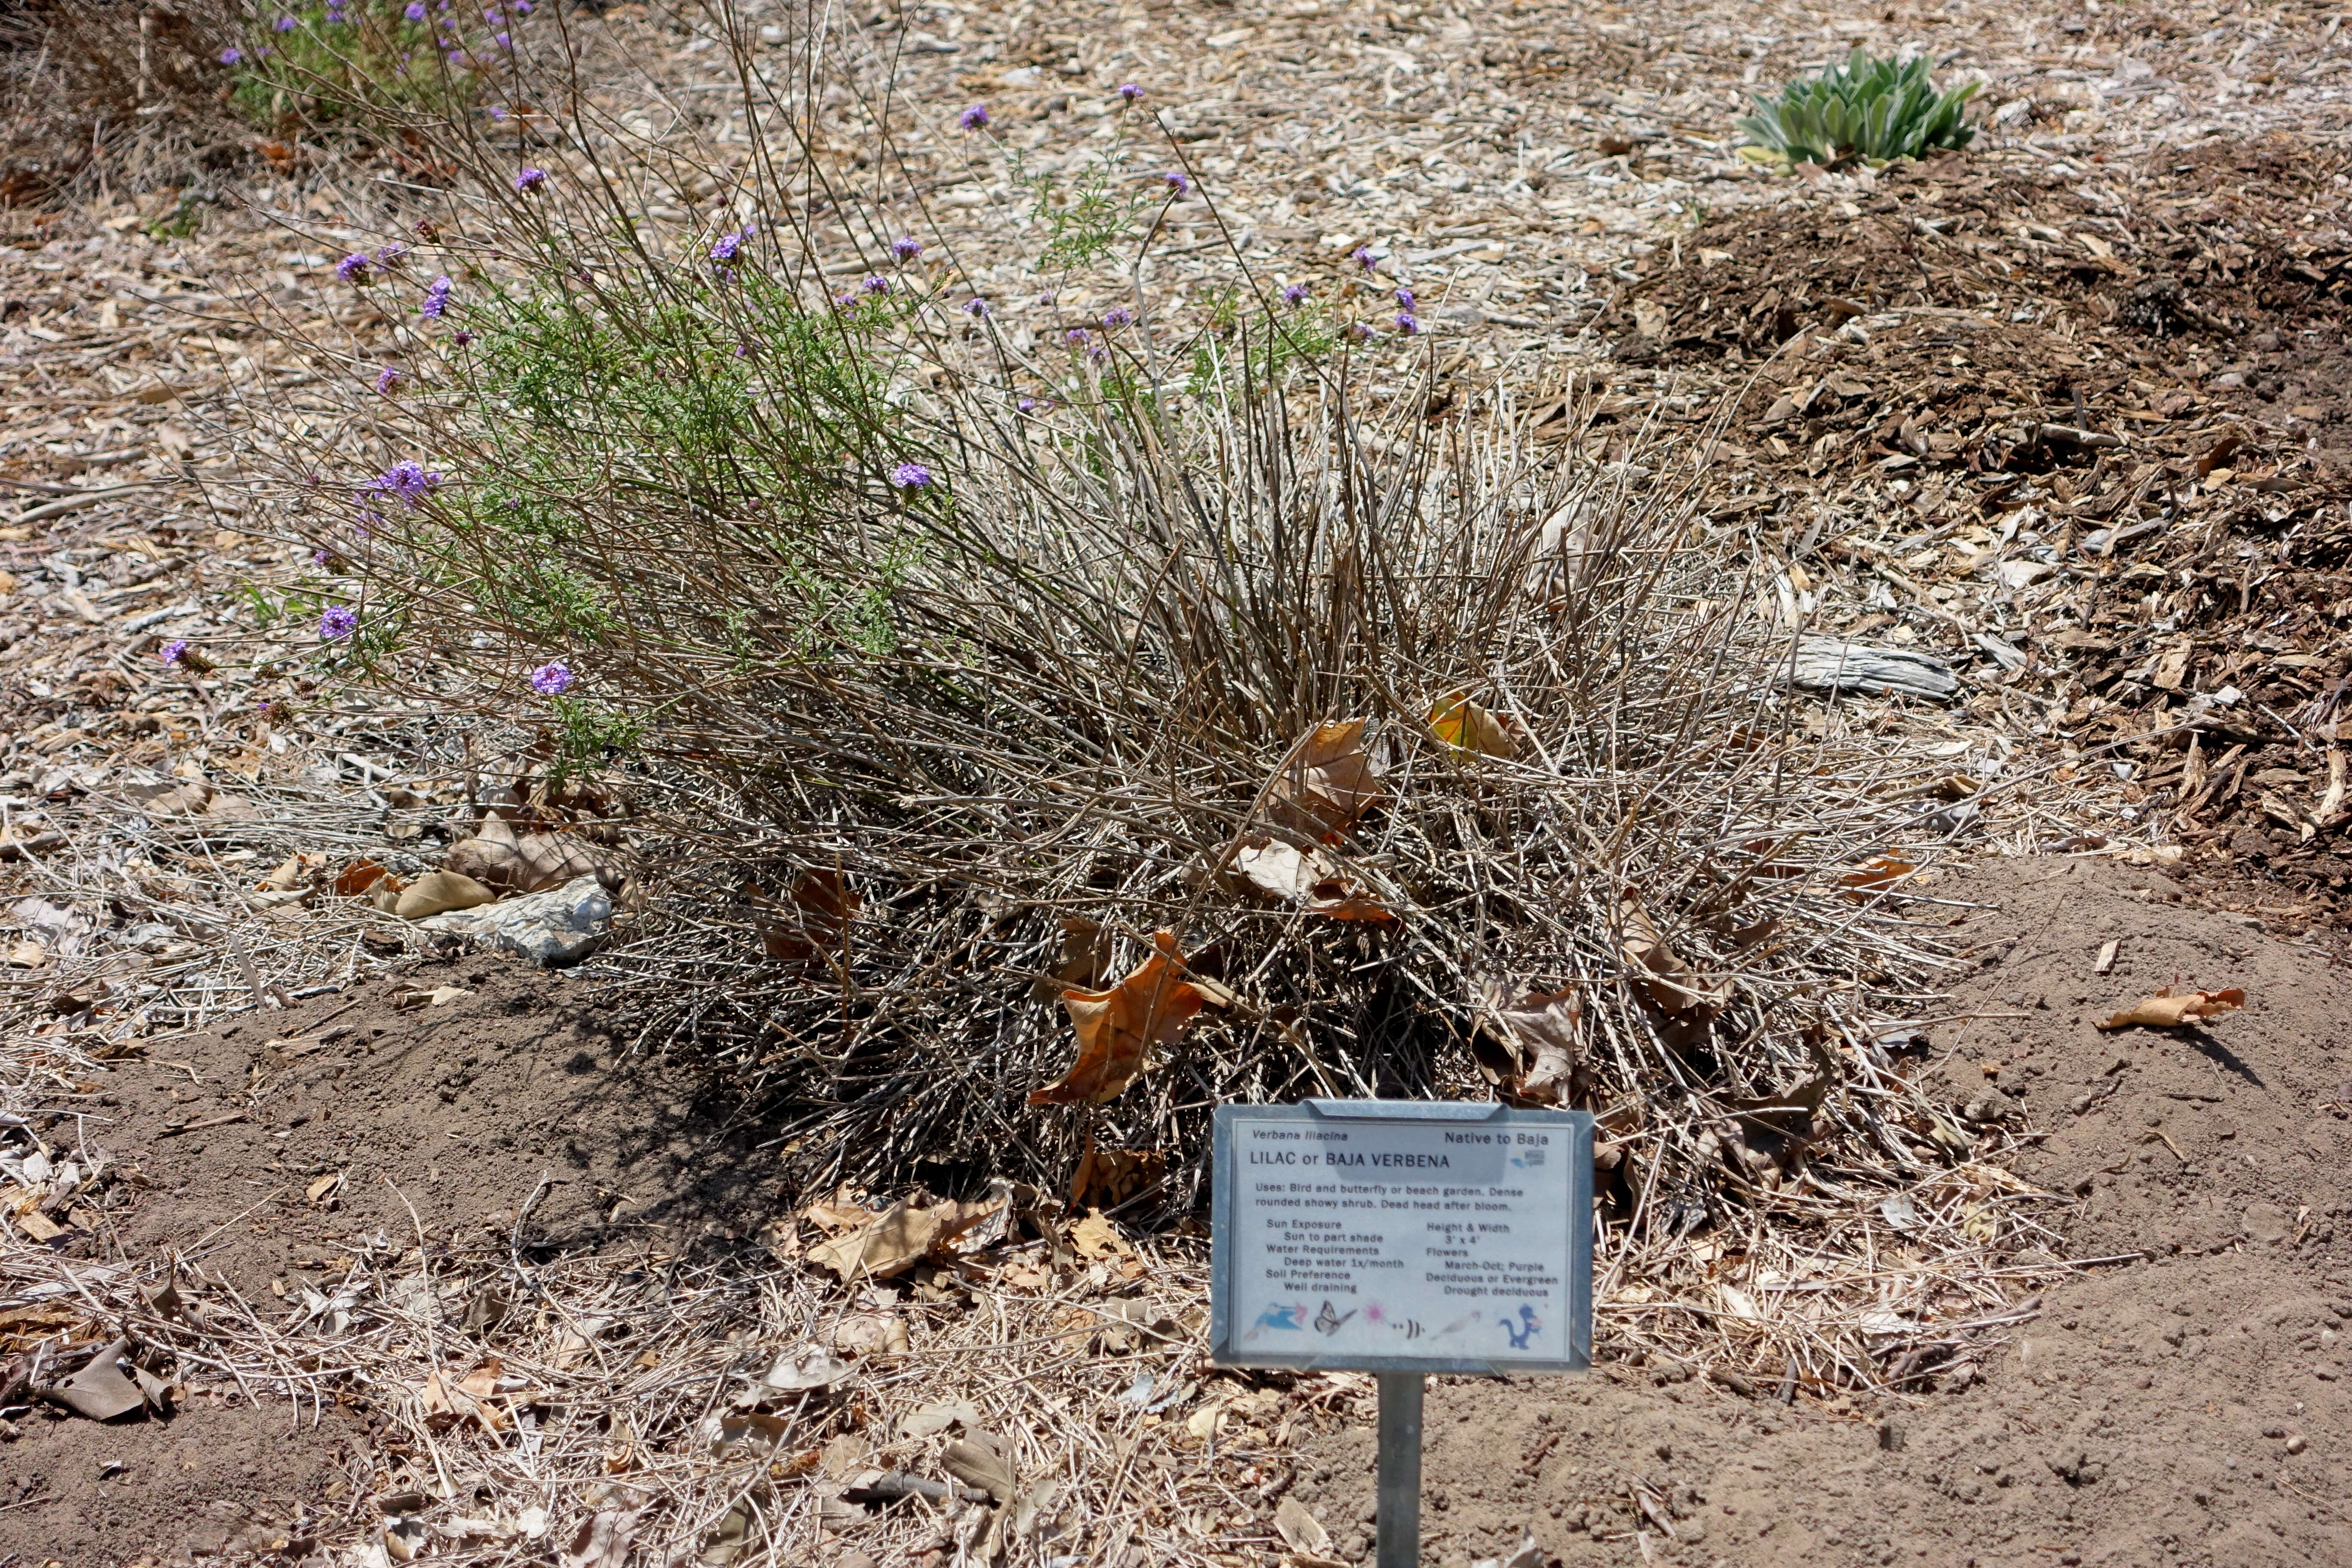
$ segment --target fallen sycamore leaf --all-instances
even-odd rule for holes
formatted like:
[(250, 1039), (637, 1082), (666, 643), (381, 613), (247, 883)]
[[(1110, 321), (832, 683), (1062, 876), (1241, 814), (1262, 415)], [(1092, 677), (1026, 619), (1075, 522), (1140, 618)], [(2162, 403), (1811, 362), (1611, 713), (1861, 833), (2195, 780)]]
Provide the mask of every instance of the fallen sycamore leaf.
[(1342, 921), (1389, 921), (1396, 920), (1395, 912), (1376, 898), (1370, 896), (1330, 854), (1319, 848), (1304, 850), (1268, 837), (1243, 847), (1235, 855), (1234, 867), (1251, 884), (1265, 892), (1295, 904), (1308, 913)]
[(1493, 1016), (1519, 1072), (1502, 1085), (1507, 1091), (1519, 1098), (1543, 1103), (1566, 1104), (1570, 1096), (1574, 1071), (1582, 1057), (1582, 1005), (1580, 992), (1572, 986), (1552, 994), (1533, 993), (1494, 1006)]
[(518, 836), (511, 823), (499, 816), (487, 816), (476, 836), (454, 845), (445, 858), (445, 868), (497, 890), (530, 893), (558, 887), (581, 877), (609, 875), (614, 868), (611, 855), (576, 835), (541, 832)]
[(1519, 748), (1512, 731), (1517, 728), (1516, 721), (1496, 713), (1471, 700), (1465, 692), (1457, 691), (1439, 700), (1430, 710), (1427, 721), (1439, 739), (1459, 752), (1507, 759), (1516, 756)]
[(1890, 855), (1878, 857), (1840, 878), (1841, 885), (1864, 894), (1890, 887), (1917, 869), (1916, 865)]
[(371, 893), (383, 884), (389, 882), (396, 892), (404, 885), (383, 867), (373, 859), (362, 858), (349, 863), (338, 874), (333, 884), (333, 892), (340, 897), (358, 897)]
[(1078, 1044), (1078, 1060), (1063, 1079), (1027, 1096), (1029, 1105), (1106, 1102), (1118, 1095), (1145, 1069), (1151, 1047), (1173, 1044), (1204, 1003), (1202, 991), (1179, 978), (1184, 963), (1172, 931), (1154, 932), (1154, 953), (1109, 991), (1066, 991), (1062, 999), (1073, 1023)]
[(1324, 721), (1295, 746), (1270, 791), (1269, 814), (1275, 823), (1289, 831), (1336, 844), (1385, 793), (1363, 744), (1366, 720)]
[(1101, 1260), (1133, 1255), (1133, 1248), (1098, 1208), (1072, 1224), (1069, 1229), (1073, 1245), (1081, 1256), (1091, 1260)]
[(747, 884), (744, 892), (762, 918), (758, 921), (764, 952), (772, 958), (803, 963), (821, 956), (839, 954), (862, 905), (862, 898), (837, 869), (819, 868), (804, 872), (796, 879), (786, 901), (769, 898), (754, 884)]
[(425, 872), (399, 895), (393, 911), (401, 920), (415, 921), (448, 910), (472, 908), (493, 901), (497, 895), (488, 888), (465, 876), (446, 870)]
[(1729, 982), (1723, 980), (1705, 981), (1692, 973), (1633, 895), (1628, 894), (1620, 906), (1623, 931), (1621, 948), (1629, 965), (1634, 970), (1636, 984), (1657, 1007), (1668, 1014), (1696, 1013), (1704, 1017), (1711, 1017), (1729, 1003)]
[(2135, 1026), (2163, 1028), (2177, 1027), (2218, 1017), (2243, 1007), (2246, 994), (2240, 987), (2213, 992), (2197, 991), (2175, 994), (2167, 987), (2097, 1024), (2103, 1031)]

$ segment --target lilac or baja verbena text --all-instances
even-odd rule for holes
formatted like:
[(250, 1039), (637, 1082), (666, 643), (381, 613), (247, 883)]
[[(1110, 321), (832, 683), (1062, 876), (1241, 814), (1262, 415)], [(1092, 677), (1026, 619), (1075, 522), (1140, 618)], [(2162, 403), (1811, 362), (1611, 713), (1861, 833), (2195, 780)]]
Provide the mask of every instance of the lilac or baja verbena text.
[(443, 274), (436, 278), (428, 287), (420, 308), (420, 314), (425, 318), (437, 320), (444, 316), (453, 286), (451, 279)]
[(519, 191), (527, 192), (535, 191), (544, 184), (548, 177), (544, 171), (534, 167), (525, 167), (515, 177), (515, 186)]
[(923, 247), (920, 241), (912, 236), (903, 236), (893, 241), (891, 247), (892, 254), (901, 262), (911, 261), (922, 254)]
[(975, 131), (986, 127), (990, 122), (990, 113), (984, 103), (973, 103), (961, 111), (959, 121), (962, 128), (968, 131)]
[(574, 676), (566, 664), (560, 660), (552, 660), (534, 670), (529, 678), (532, 688), (541, 694), (551, 697), (561, 695), (569, 689), (574, 681)]
[(1301, 304), (1308, 296), (1311, 286), (1305, 281), (1290, 283), (1281, 290), (1280, 297), (1286, 304), (1296, 307)]
[(1118, 329), (1130, 324), (1134, 319), (1133, 312), (1123, 307), (1116, 307), (1104, 313), (1102, 323), (1106, 329)]
[(350, 636), (357, 629), (358, 618), (357, 612), (347, 606), (337, 605), (328, 608), (321, 616), (319, 625), (319, 635), (322, 639), (331, 641), (341, 639)]
[(170, 666), (180, 663), (189, 646), (186, 638), (173, 638), (163, 645), (159, 650), (159, 658), (163, 665)]
[(901, 462), (893, 471), (892, 483), (898, 488), (911, 489), (923, 488), (931, 484), (933, 476), (924, 465), (912, 462)]
[(370, 259), (365, 254), (354, 252), (346, 256), (337, 264), (335, 270), (339, 279), (348, 284), (358, 284), (366, 280), (370, 267)]
[(380, 372), (375, 381), (375, 388), (380, 395), (390, 395), (401, 378), (401, 374), (395, 367), (385, 366)]

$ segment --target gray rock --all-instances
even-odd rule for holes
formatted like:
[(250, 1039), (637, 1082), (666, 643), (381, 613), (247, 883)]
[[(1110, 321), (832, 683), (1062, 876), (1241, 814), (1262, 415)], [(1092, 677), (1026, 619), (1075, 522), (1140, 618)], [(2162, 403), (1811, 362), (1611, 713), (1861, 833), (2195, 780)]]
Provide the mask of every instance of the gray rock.
[(576, 963), (601, 947), (608, 936), (613, 909), (611, 896), (593, 876), (578, 878), (560, 888), (479, 907), (437, 914), (417, 922), (423, 928), (449, 931), (519, 953), (543, 967), (560, 967)]

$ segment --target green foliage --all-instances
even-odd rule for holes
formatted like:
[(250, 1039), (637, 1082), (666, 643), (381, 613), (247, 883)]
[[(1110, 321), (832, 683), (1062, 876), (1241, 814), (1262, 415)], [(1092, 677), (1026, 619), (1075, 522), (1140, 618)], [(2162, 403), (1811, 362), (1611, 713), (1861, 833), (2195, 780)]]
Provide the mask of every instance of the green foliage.
[[(385, 110), (442, 118), (461, 110), (480, 95), (475, 52), (496, 49), (478, 6), (467, 11), (430, 12), (424, 22), (407, 19), (404, 0), (348, 0), (334, 8), (316, 0), (310, 4), (260, 10), (233, 81), (230, 101), (255, 124), (274, 128), (289, 112), (315, 123), (359, 124)], [(456, 35), (461, 46), (452, 52), (436, 26), (443, 16), (464, 17), (470, 30)], [(279, 16), (290, 16), (295, 26), (280, 32), (273, 24)]]
[(1977, 128), (1965, 121), (1965, 110), (1977, 84), (1939, 91), (1932, 84), (1924, 57), (1905, 63), (1875, 58), (1857, 47), (1844, 64), (1789, 86), (1777, 101), (1757, 97), (1759, 113), (1742, 118), (1737, 125), (1754, 143), (1753, 156), (1785, 163), (1811, 162), (1833, 166), (1859, 160), (1874, 164), (1969, 144)]
[(593, 773), (637, 749), (646, 730), (644, 721), (584, 699), (560, 696), (552, 700), (554, 754), (549, 767), (551, 782), (560, 784), (571, 775)]

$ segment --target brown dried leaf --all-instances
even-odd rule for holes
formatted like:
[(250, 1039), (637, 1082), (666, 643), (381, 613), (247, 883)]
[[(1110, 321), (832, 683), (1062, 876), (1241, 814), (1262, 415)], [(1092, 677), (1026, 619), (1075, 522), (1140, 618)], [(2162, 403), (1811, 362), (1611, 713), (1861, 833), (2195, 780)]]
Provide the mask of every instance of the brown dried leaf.
[(1100, 1260), (1133, 1255), (1133, 1249), (1113, 1225), (1098, 1209), (1070, 1225), (1072, 1243), (1081, 1256), (1091, 1260)]
[(2176, 1027), (2216, 1018), (2244, 1006), (2245, 992), (2238, 987), (2215, 992), (2193, 991), (2176, 994), (2168, 987), (2097, 1024), (2103, 1031), (2135, 1026), (2163, 1028)]
[(1067, 989), (1091, 990), (1098, 987), (1111, 957), (1111, 942), (1098, 922), (1082, 916), (1066, 916), (1061, 919), (1062, 938), (1059, 955), (1050, 976), (1033, 982), (1032, 994), (1036, 1000), (1052, 1001)]
[(759, 924), (763, 948), (770, 957), (792, 963), (806, 963), (821, 955), (838, 954), (862, 906), (862, 896), (847, 885), (842, 872), (829, 868), (806, 870), (796, 879), (787, 901), (770, 900), (752, 883), (743, 889), (755, 907), (769, 915)]
[(1519, 748), (1513, 732), (1517, 727), (1516, 720), (1496, 713), (1471, 700), (1465, 692), (1457, 691), (1439, 700), (1430, 710), (1427, 721), (1439, 739), (1458, 752), (1507, 759), (1516, 756)]
[(1255, 888), (1297, 905), (1308, 913), (1342, 921), (1391, 921), (1396, 913), (1379, 899), (1370, 896), (1333, 857), (1320, 848), (1305, 850), (1270, 838), (1245, 845), (1235, 855), (1234, 867)]
[(609, 853), (575, 834), (536, 832), (518, 837), (509, 820), (495, 815), (486, 818), (477, 835), (452, 847), (445, 859), (445, 868), (498, 890), (528, 893), (558, 887), (583, 876), (614, 877), (618, 871)]
[(289, 857), (257, 884), (257, 890), (275, 892), (288, 891), (308, 885), (324, 868), (325, 858), (322, 853), (300, 852)]
[(1840, 877), (1840, 885), (1857, 891), (1857, 897), (1891, 887), (1917, 869), (1915, 864), (1891, 855), (1883, 855)]
[(332, 891), (339, 897), (357, 897), (367, 894), (388, 881), (396, 892), (403, 885), (383, 865), (371, 859), (361, 858), (347, 865), (337, 874)]
[(426, 872), (399, 894), (393, 911), (402, 920), (414, 921), (448, 910), (467, 909), (492, 902), (497, 896), (490, 889), (465, 876), (446, 870)]
[(1702, 1018), (1711, 1017), (1729, 1003), (1730, 983), (1720, 978), (1708, 981), (1694, 975), (1631, 894), (1620, 904), (1623, 932), (1621, 948), (1641, 990), (1664, 1012), (1675, 1015), (1692, 1013)]
[(1574, 986), (1552, 994), (1530, 994), (1495, 1008), (1493, 1016), (1523, 1071), (1517, 1082), (1505, 1084), (1506, 1090), (1526, 1100), (1565, 1105), (1570, 1093), (1574, 1071), (1583, 1056), (1581, 997)]
[(1155, 952), (1111, 990), (1096, 992), (1066, 991), (1062, 997), (1076, 1031), (1079, 1057), (1070, 1071), (1055, 1084), (1030, 1092), (1028, 1104), (1102, 1103), (1117, 1096), (1145, 1069), (1151, 1047), (1173, 1044), (1204, 1002), (1202, 991), (1178, 978), (1184, 963), (1172, 932), (1154, 932)]
[(1108, 1150), (1097, 1148), (1090, 1135), (1073, 1179), (1067, 1203), (1073, 1212), (1086, 1206), (1090, 1196), (1100, 1205), (1115, 1208), (1165, 1179), (1168, 1159), (1166, 1152)]
[(807, 1260), (848, 1280), (860, 1277), (888, 1278), (910, 1267), (948, 1237), (950, 1216), (901, 1201), (863, 1228), (823, 1242), (808, 1250)]
[(1267, 812), (1272, 820), (1286, 831), (1337, 843), (1385, 794), (1363, 744), (1366, 720), (1325, 721), (1297, 744), (1273, 785)]

